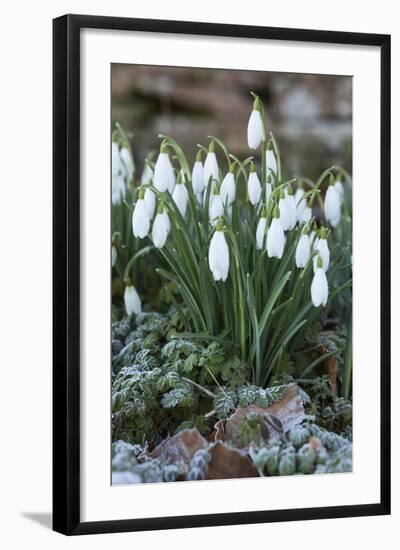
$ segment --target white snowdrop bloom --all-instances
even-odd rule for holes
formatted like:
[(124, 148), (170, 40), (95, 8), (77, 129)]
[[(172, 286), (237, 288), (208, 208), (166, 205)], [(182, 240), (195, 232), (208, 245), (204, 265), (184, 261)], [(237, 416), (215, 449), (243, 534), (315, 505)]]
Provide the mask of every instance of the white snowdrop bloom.
[(342, 202), (344, 198), (344, 189), (343, 184), (340, 180), (336, 180), (334, 186), (339, 195), (341, 199)]
[(314, 273), (317, 269), (317, 262), (319, 256), (322, 261), (322, 267), (326, 272), (329, 267), (330, 261), (330, 253), (327, 241), (327, 233), (325, 229), (321, 229), (321, 236), (318, 240), (317, 244), (314, 246), (314, 250), (319, 253), (314, 257)]
[(112, 176), (112, 204), (116, 205), (120, 205), (126, 197), (126, 186), (124, 178), (121, 173)]
[(312, 208), (307, 205), (306, 205), (300, 219), (299, 220), (300, 223), (308, 223), (310, 220), (312, 216)]
[(222, 228), (222, 222), (219, 220), (215, 231), (211, 239), (208, 256), (209, 266), (215, 281), (226, 281), (229, 270), (229, 249)]
[(153, 171), (151, 167), (146, 163), (145, 163), (141, 177), (140, 183), (142, 184), (140, 185), (146, 185), (151, 183), (153, 176)]
[(309, 234), (308, 233), (308, 228), (305, 228), (297, 244), (295, 257), (296, 263), (297, 268), (305, 268), (310, 258), (311, 251)]
[(236, 187), (234, 173), (229, 171), (225, 176), (221, 184), (220, 191), (220, 195), (223, 205), (231, 206), (234, 201), (236, 197)]
[(151, 189), (147, 188), (146, 189), (144, 195), (144, 199), (148, 213), (149, 217), (152, 218), (154, 214), (156, 205), (156, 198), (155, 194)]
[(175, 177), (173, 169), (166, 148), (162, 147), (154, 168), (153, 181), (154, 185), (158, 191), (163, 192), (169, 190), (175, 183)]
[(326, 219), (331, 225), (335, 227), (339, 223), (340, 219), (341, 209), (341, 199), (339, 194), (334, 185), (330, 184), (328, 187), (325, 198), (324, 206), (324, 210)]
[(130, 316), (133, 314), (137, 315), (141, 313), (141, 301), (139, 296), (134, 286), (130, 284), (125, 288), (124, 299), (125, 309), (128, 316)]
[(250, 170), (247, 187), (247, 191), (249, 200), (253, 206), (257, 205), (260, 201), (262, 192), (261, 184), (256, 171), (254, 164), (252, 164)]
[(170, 220), (168, 214), (163, 206), (161, 205), (155, 218), (152, 229), (152, 239), (155, 246), (160, 249), (164, 246), (170, 231)]
[(116, 142), (112, 142), (112, 175), (116, 175), (120, 173), (121, 171), (121, 166), (119, 150), (118, 144)]
[(196, 156), (196, 159), (192, 171), (192, 182), (193, 192), (196, 194), (202, 193), (204, 188), (204, 182), (203, 165), (201, 159), (201, 151), (199, 151)]
[(209, 150), (206, 157), (203, 170), (203, 175), (204, 187), (206, 188), (211, 178), (217, 181), (219, 176), (217, 159), (215, 153), (215, 149), (214, 142), (211, 142), (209, 146)]
[(142, 238), (146, 237), (149, 231), (150, 225), (150, 218), (146, 204), (144, 198), (144, 189), (140, 189), (139, 193), (139, 197), (134, 208), (132, 219), (132, 225), (133, 233), (135, 237)]
[(311, 286), (311, 296), (312, 302), (315, 307), (324, 306), (327, 304), (328, 296), (328, 284), (325, 272), (322, 266), (322, 259), (318, 256), (317, 263), (317, 268), (314, 275)]
[(299, 186), (296, 190), (294, 197), (295, 198), (296, 210), (297, 221), (301, 222), (305, 210), (307, 206), (307, 200), (303, 198), (305, 194), (304, 188), (300, 187)]
[(248, 145), (250, 149), (257, 149), (262, 141), (264, 129), (263, 128), (263, 123), (260, 111), (256, 104), (257, 98), (254, 103), (255, 104), (249, 119), (247, 131), (247, 135)]
[(270, 198), (272, 191), (272, 184), (270, 183), (266, 183), (265, 194), (265, 201), (266, 207), (268, 207)]
[(178, 180), (172, 193), (172, 197), (175, 202), (178, 209), (183, 218), (185, 216), (187, 211), (188, 201), (188, 192), (185, 185), (180, 181)]
[(113, 244), (112, 249), (112, 255), (111, 253), (112, 261), (112, 267), (114, 267), (116, 263), (117, 259), (117, 250), (115, 246)]
[(211, 224), (214, 225), (217, 223), (217, 219), (222, 216), (223, 216), (224, 212), (224, 207), (220, 196), (219, 193), (215, 194), (215, 193), (210, 197), (209, 212), (209, 216)]
[(317, 231), (314, 229), (310, 234), (310, 244), (312, 248), (313, 251), (317, 250), (319, 239)]
[(281, 260), (285, 244), (285, 237), (283, 228), (281, 223), (280, 216), (280, 212), (277, 206), (274, 211), (274, 216), (273, 218), (267, 234), (267, 252), (269, 257), (275, 257)]
[(120, 152), (120, 158), (124, 176), (127, 181), (129, 182), (132, 180), (134, 172), (134, 163), (131, 152), (130, 151), (128, 147), (123, 147)]
[(277, 166), (277, 162), (274, 151), (272, 149), (268, 149), (266, 152), (266, 159), (267, 177), (272, 176), (275, 180), (277, 177), (277, 172), (278, 168)]
[(263, 208), (260, 219), (259, 220), (256, 231), (256, 243), (257, 249), (261, 250), (263, 249), (265, 244), (266, 222), (267, 222), (265, 209)]
[(291, 227), (292, 222), (292, 218), (287, 201), (285, 195), (283, 191), (281, 191), (279, 203), (278, 203), (280, 214), (280, 220), (283, 230), (286, 231)]
[(294, 228), (296, 224), (297, 220), (297, 212), (295, 198), (294, 198), (292, 189), (290, 185), (289, 185), (284, 189), (285, 199), (290, 218), (290, 222), (288, 228), (290, 230)]

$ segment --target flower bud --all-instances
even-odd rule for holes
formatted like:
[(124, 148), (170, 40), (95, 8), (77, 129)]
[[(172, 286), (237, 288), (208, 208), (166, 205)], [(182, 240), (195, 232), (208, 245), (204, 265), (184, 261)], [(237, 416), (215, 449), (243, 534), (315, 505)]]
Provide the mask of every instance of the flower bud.
[(139, 296), (134, 286), (133, 285), (129, 285), (125, 287), (124, 298), (125, 309), (128, 316), (130, 316), (133, 314), (137, 315), (141, 313), (141, 301)]
[(216, 229), (213, 235), (210, 243), (208, 259), (209, 261), (209, 266), (215, 281), (226, 281), (229, 270), (229, 250), (222, 227), (222, 221), (218, 220)]
[(247, 191), (249, 200), (253, 206), (257, 205), (260, 202), (262, 189), (261, 188), (261, 184), (258, 177), (254, 164), (251, 164), (251, 167), (248, 179)]

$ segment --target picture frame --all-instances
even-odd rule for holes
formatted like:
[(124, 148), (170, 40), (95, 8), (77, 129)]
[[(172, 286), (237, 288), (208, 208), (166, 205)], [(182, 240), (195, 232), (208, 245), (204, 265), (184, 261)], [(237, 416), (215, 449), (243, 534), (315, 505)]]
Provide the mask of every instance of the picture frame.
[[(53, 481), (53, 530), (68, 535), (94, 534), (115, 532), (277, 522), (390, 514), (390, 36), (386, 35), (239, 25), (78, 15), (66, 15), (53, 20)], [(81, 432), (82, 389), (81, 376), (82, 344), (81, 323), (82, 276), (81, 221), (82, 204), (81, 195), (82, 160), (81, 153), (81, 114), (85, 106), (81, 100), (81, 84), (83, 67), (81, 63), (81, 33), (84, 28), (133, 33), (158, 33), (163, 36), (181, 35), (206, 36), (225, 38), (232, 40), (254, 39), (268, 41), (320, 44), (380, 48), (380, 258), (375, 258), (380, 264), (380, 341), (379, 390), (380, 440), (374, 443), (380, 448), (380, 498), (373, 502), (360, 504), (196, 514), (118, 519), (100, 519), (96, 521), (82, 521), (81, 514), (82, 455)]]

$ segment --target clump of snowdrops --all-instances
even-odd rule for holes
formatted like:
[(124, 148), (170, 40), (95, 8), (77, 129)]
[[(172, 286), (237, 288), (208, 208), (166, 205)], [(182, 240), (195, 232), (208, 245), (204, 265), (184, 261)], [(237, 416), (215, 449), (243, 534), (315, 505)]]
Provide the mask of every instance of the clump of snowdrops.
[[(264, 107), (255, 94), (247, 130), (248, 149), (261, 151), (261, 167), (256, 165), (252, 156), (241, 160), (231, 153), (220, 139), (210, 135), (208, 146), (200, 145), (192, 166), (177, 141), (162, 134), (159, 152), (154, 161), (147, 159), (140, 186), (135, 189), (132, 216), (132, 233), (136, 241), (149, 238), (160, 259), (159, 274), (168, 285), (170, 298), (186, 331), (178, 336), (190, 339), (222, 340), (235, 346), (239, 356), (252, 367), (254, 384), (265, 386), (276, 370), (283, 353), (291, 353), (306, 329), (323, 315), (323, 311), (336, 296), (351, 286), (351, 278), (336, 284), (338, 275), (348, 263), (349, 247), (337, 242), (331, 235), (340, 228), (344, 209), (344, 181), (350, 181), (347, 173), (339, 167), (333, 166), (324, 171), (315, 183), (303, 177), (283, 180), (280, 152), (272, 131), (267, 134)], [(125, 199), (125, 187), (121, 184), (125, 168), (133, 170), (121, 140), (113, 145), (113, 202)], [(141, 300), (132, 282), (132, 272), (137, 258), (151, 250), (146, 246), (137, 249), (125, 266), (125, 307), (128, 315), (141, 312)], [(129, 185), (125, 172), (124, 184)]]

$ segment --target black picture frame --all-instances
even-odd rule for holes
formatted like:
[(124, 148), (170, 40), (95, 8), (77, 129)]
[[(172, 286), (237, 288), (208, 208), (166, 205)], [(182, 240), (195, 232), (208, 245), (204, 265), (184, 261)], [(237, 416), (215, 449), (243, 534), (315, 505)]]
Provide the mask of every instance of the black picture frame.
[[(390, 92), (390, 35), (385, 35), (206, 23), (78, 15), (66, 15), (53, 20), (53, 291), (53, 530), (68, 535), (258, 523), (380, 515), (390, 514)], [(359, 505), (229, 513), (90, 522), (81, 522), (80, 517), (80, 264), (80, 31), (85, 28), (102, 29), (243, 38), (251, 38), (369, 46), (379, 47), (381, 52), (381, 283), (381, 367), (380, 371), (381, 425), (380, 459), (381, 469), (381, 493), (379, 502)]]

